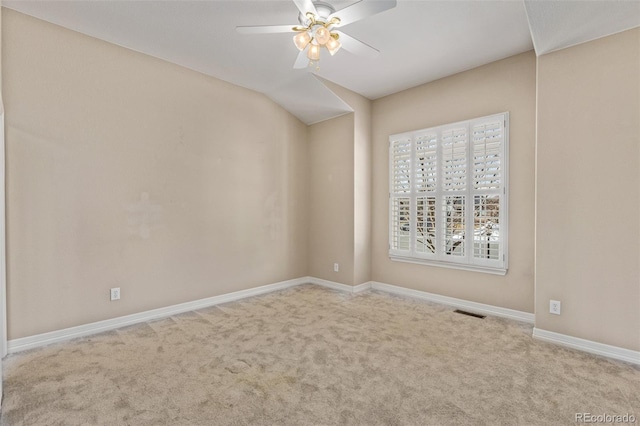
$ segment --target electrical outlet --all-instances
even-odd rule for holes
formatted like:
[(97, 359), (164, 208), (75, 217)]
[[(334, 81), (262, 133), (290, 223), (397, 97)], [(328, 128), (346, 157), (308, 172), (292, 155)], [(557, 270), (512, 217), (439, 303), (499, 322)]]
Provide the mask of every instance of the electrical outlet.
[(549, 311), (551, 314), (560, 315), (561, 313), (561, 302), (559, 301), (554, 300), (550, 300)]
[(338, 263), (334, 263), (334, 272), (339, 272), (339, 265)]
[(117, 288), (111, 288), (110, 291), (110, 300), (112, 301), (119, 300), (120, 298), (120, 289), (119, 287)]

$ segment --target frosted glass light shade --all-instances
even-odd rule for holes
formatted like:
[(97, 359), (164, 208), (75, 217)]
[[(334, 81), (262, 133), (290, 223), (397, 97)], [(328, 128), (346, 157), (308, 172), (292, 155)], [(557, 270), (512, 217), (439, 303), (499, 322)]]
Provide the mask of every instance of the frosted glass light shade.
[(325, 46), (329, 52), (332, 56), (341, 48), (341, 44), (340, 41), (332, 37), (331, 36), (328, 42), (327, 42)]
[(303, 31), (298, 33), (293, 37), (294, 45), (295, 43), (296, 47), (301, 51), (304, 50), (311, 40), (311, 38), (308, 32), (307, 31)]
[(320, 46), (315, 44), (310, 44), (308, 49), (307, 56), (311, 61), (318, 61), (320, 58)]
[(325, 45), (329, 40), (331, 38), (330, 33), (328, 29), (322, 26), (321, 26), (316, 29), (315, 34), (315, 39), (320, 46)]

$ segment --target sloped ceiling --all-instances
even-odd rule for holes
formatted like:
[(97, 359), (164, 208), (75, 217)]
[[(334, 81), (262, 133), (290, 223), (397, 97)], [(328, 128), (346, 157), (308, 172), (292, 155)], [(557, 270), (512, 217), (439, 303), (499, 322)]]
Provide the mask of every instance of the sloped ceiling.
[[(369, 98), (374, 99), (526, 51), (535, 47), (538, 55), (617, 32), (640, 25), (640, 1), (455, 1), (399, 0), (396, 8), (340, 28), (346, 33), (380, 50), (381, 54), (373, 59), (359, 57), (343, 50), (332, 57), (326, 54), (320, 59), (320, 68), (292, 69), (298, 52), (292, 42), (292, 34), (244, 35), (235, 32), (235, 26), (297, 24), (298, 11), (290, 0), (170, 1), (4, 1), (1, 5), (38, 18), (140, 52), (163, 59), (223, 80), (264, 93), (308, 125), (349, 112), (350, 108), (314, 76), (321, 77)], [(353, 4), (354, 0), (332, 0), (332, 4), (338, 10)]]
[(531, 29), (531, 34), (537, 55), (541, 55), (596, 39), (640, 26), (640, 1), (634, 0), (578, 1), (551, 1), (525, 0), (525, 5)]

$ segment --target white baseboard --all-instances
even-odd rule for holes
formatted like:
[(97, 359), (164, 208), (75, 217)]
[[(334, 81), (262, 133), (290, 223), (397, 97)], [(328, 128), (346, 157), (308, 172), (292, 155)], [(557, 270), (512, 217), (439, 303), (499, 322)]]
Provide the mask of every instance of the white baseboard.
[(10, 340), (7, 345), (9, 353), (14, 353), (46, 345), (115, 329), (143, 322), (162, 318), (182, 313), (271, 292), (309, 283), (326, 287), (350, 293), (358, 293), (371, 288), (371, 283), (364, 283), (357, 286), (352, 286), (312, 277), (302, 277), (294, 279), (212, 297), (119, 317), (26, 337)]
[(360, 284), (356, 286), (347, 285), (331, 281), (313, 277), (308, 277), (308, 282), (313, 284), (346, 292), (355, 294), (360, 292), (365, 291), (371, 288), (371, 282)]
[[(46, 345), (115, 329), (135, 324), (242, 299), (289, 288), (303, 284), (313, 284), (353, 294), (372, 289), (434, 302), (479, 313), (502, 317), (534, 324), (534, 314), (464, 300), (372, 281), (355, 286), (348, 285), (312, 277), (302, 277), (294, 279), (189, 302), (101, 321), (7, 341), (8, 353), (14, 353)], [(617, 347), (535, 328), (532, 333), (534, 338), (570, 347), (576, 349), (640, 365), (640, 352)]]
[(534, 327), (533, 336), (536, 339), (553, 343), (590, 353), (628, 362), (633, 364), (640, 365), (640, 352), (588, 340), (558, 333), (540, 329)]
[(371, 288), (389, 293), (416, 298), (446, 305), (467, 310), (478, 313), (501, 317), (534, 324), (534, 314), (470, 301), (406, 288), (378, 282), (371, 282)]
[(372, 288), (372, 282), (367, 282), (354, 286), (353, 289), (352, 293), (359, 293), (368, 290)]
[(353, 286), (313, 277), (299, 278), (226, 294), (119, 317), (31, 336), (15, 339), (8, 341), (8, 353), (14, 353), (46, 345), (116, 329), (122, 327), (216, 305), (309, 283), (353, 294), (359, 293), (373, 288), (391, 293), (408, 296), (484, 313), (533, 323), (533, 315), (504, 308), (497, 307), (404, 288), (377, 282), (368, 282)]
[(8, 340), (8, 352), (13, 353), (72, 339), (115, 329), (126, 326), (208, 307), (249, 297), (255, 296), (311, 282), (308, 276), (249, 289), (179, 304), (129, 315), (68, 328), (12, 340)]

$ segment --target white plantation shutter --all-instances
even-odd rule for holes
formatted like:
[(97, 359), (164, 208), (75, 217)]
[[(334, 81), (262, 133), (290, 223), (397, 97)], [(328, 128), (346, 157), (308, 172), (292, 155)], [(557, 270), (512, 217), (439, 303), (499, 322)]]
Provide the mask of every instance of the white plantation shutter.
[(443, 255), (448, 256), (463, 257), (465, 254), (465, 221), (466, 211), (465, 206), (465, 196), (450, 196), (448, 195), (443, 197), (442, 210), (442, 216), (444, 234), (442, 250)]
[(476, 263), (489, 264), (499, 261), (502, 256), (503, 245), (499, 234), (503, 231), (501, 216), (502, 211), (501, 202), (504, 198), (503, 189), (504, 138), (505, 120), (501, 115), (472, 121), (471, 126), (473, 162), (473, 193), (474, 197), (473, 252), (473, 257)]
[(412, 179), (412, 152), (413, 146), (411, 138), (402, 138), (394, 141), (390, 146), (391, 177), (390, 200), (390, 215), (391, 219), (390, 232), (390, 250), (399, 253), (410, 254), (411, 246), (411, 230), (410, 226), (411, 214), (411, 200), (409, 196), (411, 191)]
[(392, 146), (393, 175), (392, 182), (392, 193), (410, 193), (411, 175), (411, 159), (412, 155), (411, 151), (412, 147), (411, 139), (400, 140), (395, 141)]
[(442, 156), (443, 190), (465, 190), (467, 182), (467, 163), (468, 159), (467, 146), (467, 141), (468, 137), (466, 128), (459, 128), (443, 131), (441, 136)]
[(508, 112), (462, 122), (390, 136), (390, 229), (389, 254), (394, 259), (503, 274), (507, 268), (507, 206)]
[(501, 185), (501, 168), (503, 144), (503, 135), (504, 129), (502, 121), (495, 121), (490, 123), (475, 125), (472, 129), (474, 173), (474, 189), (480, 190), (485, 189), (500, 189)]
[(496, 233), (500, 231), (500, 195), (497, 194), (493, 195), (478, 195), (474, 196), (474, 258), (478, 259), (499, 260), (501, 243), (500, 242), (500, 235)]
[(416, 158), (416, 192), (436, 191), (437, 167), (437, 134), (429, 134), (417, 137), (415, 142)]
[(420, 196), (416, 198), (416, 226), (415, 249), (417, 253), (428, 254), (436, 254), (436, 220), (435, 216), (436, 210), (436, 196)]
[(410, 251), (410, 199), (405, 197), (394, 197), (391, 208), (392, 224), (391, 230), (392, 234), (392, 240), (391, 245), (394, 250), (403, 251)]

